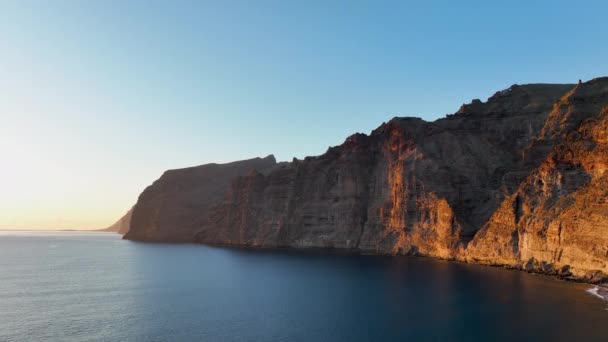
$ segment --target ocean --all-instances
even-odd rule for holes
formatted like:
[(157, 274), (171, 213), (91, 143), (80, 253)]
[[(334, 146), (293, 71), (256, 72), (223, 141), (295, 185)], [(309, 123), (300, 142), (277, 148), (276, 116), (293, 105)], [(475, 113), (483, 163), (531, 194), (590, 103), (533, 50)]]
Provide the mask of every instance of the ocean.
[(608, 304), (593, 294), (593, 286), (566, 282), (516, 271), (413, 257), (366, 256), (302, 251), (238, 249), (213, 247), (191, 244), (150, 244), (125, 241), (118, 234), (67, 232), (0, 232), (0, 341), (383, 341), (608, 341)]

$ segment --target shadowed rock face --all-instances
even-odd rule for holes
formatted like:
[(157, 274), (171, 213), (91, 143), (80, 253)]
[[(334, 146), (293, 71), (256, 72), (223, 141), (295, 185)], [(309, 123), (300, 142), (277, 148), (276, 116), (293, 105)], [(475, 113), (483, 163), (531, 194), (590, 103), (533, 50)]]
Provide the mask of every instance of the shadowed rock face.
[(494, 95), (484, 103), (476, 99), (454, 114), (433, 122), (412, 118), (394, 118), (371, 133), (351, 135), (341, 146), (329, 148), (325, 154), (285, 163), (239, 164), (238, 172), (208, 171), (209, 166), (167, 172), (141, 195), (134, 209), (128, 239), (152, 241), (193, 241), (216, 244), (267, 247), (305, 247), (338, 248), (373, 253), (414, 254), (525, 268), (531, 271), (602, 278), (601, 272), (608, 273), (608, 201), (605, 194), (608, 184), (604, 170), (608, 164), (606, 113), (608, 77), (577, 85), (515, 85)]
[(231, 180), (244, 175), (251, 170), (264, 171), (277, 164), (273, 155), (264, 158), (258, 158), (225, 164), (210, 164), (187, 168), (166, 171), (160, 178), (143, 191), (133, 209), (129, 230), (125, 236), (126, 239), (149, 241), (193, 241), (194, 234), (200, 227), (206, 223), (209, 209), (220, 201), (229, 188)]

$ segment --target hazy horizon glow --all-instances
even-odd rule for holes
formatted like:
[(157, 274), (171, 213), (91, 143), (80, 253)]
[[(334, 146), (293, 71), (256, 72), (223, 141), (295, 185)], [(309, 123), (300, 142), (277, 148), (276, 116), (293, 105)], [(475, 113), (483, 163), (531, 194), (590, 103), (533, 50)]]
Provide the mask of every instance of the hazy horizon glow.
[(140, 192), (165, 170), (213, 162), (224, 162), (274, 154), (279, 161), (320, 154), (355, 132), (367, 133), (394, 116), (419, 116), (430, 121), (456, 111), (463, 102), (486, 97), (515, 83), (568, 83), (608, 75), (605, 15), (608, 5), (603, 2), (514, 1), (497, 4), (479, 0), (466, 5), (452, 1), (407, 2), (403, 1), (309, 1), (301, 3), (277, 1), (174, 1), (4, 1), (0, 3), (0, 150), (3, 160), (0, 170), (0, 229), (41, 228), (94, 229), (108, 227), (134, 204)]

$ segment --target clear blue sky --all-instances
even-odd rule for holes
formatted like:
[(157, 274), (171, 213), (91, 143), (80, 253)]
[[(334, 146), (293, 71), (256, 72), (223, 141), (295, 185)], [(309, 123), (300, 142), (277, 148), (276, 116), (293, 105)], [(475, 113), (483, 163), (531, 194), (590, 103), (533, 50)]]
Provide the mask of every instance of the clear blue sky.
[(109, 225), (134, 203), (139, 193), (165, 170), (211, 162), (223, 162), (273, 154), (280, 160), (319, 154), (355, 132), (368, 132), (393, 116), (419, 116), (430, 121), (456, 111), (463, 102), (486, 97), (515, 83), (565, 83), (608, 75), (608, 2), (547, 1), (175, 1), (0, 1), (0, 151), (3, 157), (0, 178), (0, 228), (99, 228)]

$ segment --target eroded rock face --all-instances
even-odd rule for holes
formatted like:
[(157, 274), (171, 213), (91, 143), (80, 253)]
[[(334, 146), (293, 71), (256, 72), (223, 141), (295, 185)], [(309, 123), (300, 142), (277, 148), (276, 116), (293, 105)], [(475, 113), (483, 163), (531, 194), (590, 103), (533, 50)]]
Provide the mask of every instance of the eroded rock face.
[(128, 238), (151, 241), (193, 241), (216, 244), (269, 247), (311, 247), (348, 249), (368, 253), (414, 254), (523, 268), (535, 272), (601, 278), (608, 273), (608, 174), (607, 127), (608, 77), (577, 85), (515, 85), (494, 95), (485, 103), (475, 100), (454, 114), (432, 123), (415, 118), (394, 118), (369, 134), (355, 134), (339, 146), (330, 148), (324, 155), (286, 163), (241, 167), (239, 172), (217, 172), (169, 171), (142, 194), (134, 210)]

